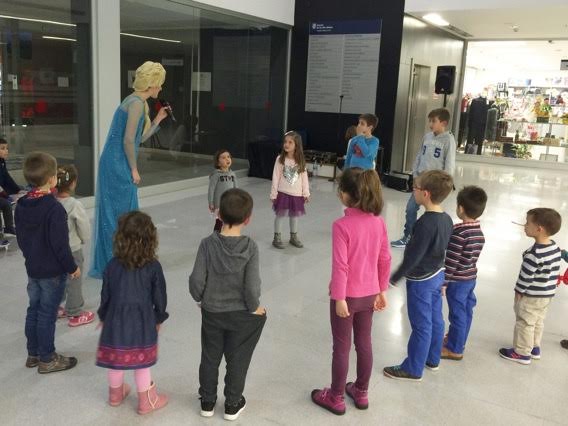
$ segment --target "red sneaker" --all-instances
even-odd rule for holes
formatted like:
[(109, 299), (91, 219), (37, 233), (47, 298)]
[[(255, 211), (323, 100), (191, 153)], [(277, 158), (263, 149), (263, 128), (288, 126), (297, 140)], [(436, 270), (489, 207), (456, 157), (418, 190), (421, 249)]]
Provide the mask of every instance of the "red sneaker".
[(94, 321), (95, 317), (95, 313), (88, 311), (83, 311), (85, 312), (81, 312), (81, 314), (77, 316), (73, 316), (69, 318), (68, 325), (71, 327), (75, 327), (83, 325), (88, 324)]
[(67, 313), (63, 306), (59, 306), (58, 309), (57, 315), (58, 319), (64, 318), (67, 317)]

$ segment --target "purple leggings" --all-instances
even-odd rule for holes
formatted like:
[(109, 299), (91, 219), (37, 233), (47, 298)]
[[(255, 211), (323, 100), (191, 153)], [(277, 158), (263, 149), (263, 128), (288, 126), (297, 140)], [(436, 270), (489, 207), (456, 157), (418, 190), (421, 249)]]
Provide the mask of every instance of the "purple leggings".
[(373, 356), (372, 352), (371, 333), (373, 313), (373, 306), (376, 295), (357, 298), (346, 298), (350, 315), (346, 318), (342, 318), (336, 315), (334, 300), (330, 300), (330, 317), (333, 340), (332, 377), (331, 389), (335, 395), (344, 395), (349, 365), (349, 356), (353, 330), (355, 347), (357, 354), (357, 378), (355, 384), (360, 390), (367, 390), (372, 372)]

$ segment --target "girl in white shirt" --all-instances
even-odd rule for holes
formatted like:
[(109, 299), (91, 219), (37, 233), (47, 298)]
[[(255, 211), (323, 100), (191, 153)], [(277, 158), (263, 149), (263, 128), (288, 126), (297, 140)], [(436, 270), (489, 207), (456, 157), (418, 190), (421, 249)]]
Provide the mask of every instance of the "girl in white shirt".
[(276, 215), (274, 229), (274, 238), (272, 243), (274, 247), (281, 249), (285, 247), (281, 237), (282, 222), (288, 215), (290, 226), (290, 244), (300, 248), (304, 246), (297, 236), (298, 228), (298, 218), (306, 213), (304, 204), (308, 202), (310, 195), (308, 178), (302, 144), (301, 135), (293, 130), (284, 134), (283, 148), (274, 165), (270, 198), (273, 203), (273, 209)]
[[(57, 175), (57, 198), (66, 210), (68, 218), (69, 238), (70, 247), (76, 264), (83, 270), (83, 264), (84, 258), (82, 250), (82, 245), (90, 238), (91, 232), (90, 222), (84, 207), (81, 202), (72, 196), (77, 185), (78, 177), (78, 173), (75, 165), (63, 165), (58, 168)], [(91, 323), (94, 319), (94, 313), (91, 311), (83, 311), (84, 301), (82, 291), (82, 278), (68, 278), (63, 300), (66, 301), (65, 308), (60, 307), (58, 311), (58, 317), (65, 317), (69, 318), (68, 325), (74, 327)]]

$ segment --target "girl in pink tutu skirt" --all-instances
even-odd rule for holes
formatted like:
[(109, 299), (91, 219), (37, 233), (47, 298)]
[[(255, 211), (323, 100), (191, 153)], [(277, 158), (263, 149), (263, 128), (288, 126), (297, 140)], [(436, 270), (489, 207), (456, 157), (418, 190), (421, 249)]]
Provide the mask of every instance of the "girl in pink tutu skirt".
[(310, 195), (308, 178), (300, 133), (291, 130), (284, 135), (283, 148), (274, 165), (270, 198), (273, 203), (273, 209), (276, 215), (274, 229), (274, 237), (272, 245), (279, 249), (285, 248), (281, 235), (281, 228), (286, 216), (289, 216), (290, 232), (290, 244), (301, 249), (303, 245), (298, 236), (298, 218), (305, 214), (305, 203), (309, 202)]

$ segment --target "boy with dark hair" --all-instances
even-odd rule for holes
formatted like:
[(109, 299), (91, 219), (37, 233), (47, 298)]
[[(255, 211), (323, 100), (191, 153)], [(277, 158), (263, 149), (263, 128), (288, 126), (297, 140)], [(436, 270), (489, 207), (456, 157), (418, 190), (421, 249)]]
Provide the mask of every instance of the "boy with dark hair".
[(454, 225), (453, 230), (446, 253), (445, 268), (445, 294), (447, 299), (449, 311), (449, 331), (443, 347), (441, 359), (461, 360), (462, 358), (472, 321), (473, 309), (476, 304), (475, 290), (477, 271), (476, 264), (483, 247), (485, 240), (478, 219), (483, 213), (487, 202), (487, 195), (482, 188), (475, 186), (466, 186), (457, 194), (457, 205), (456, 214), (463, 222)]
[[(430, 170), (443, 170), (453, 177), (455, 166), (455, 161), (456, 145), (454, 137), (447, 129), (449, 123), (450, 117), (449, 111), (444, 108), (439, 108), (431, 111), (428, 115), (430, 132), (423, 137), (422, 145), (416, 157), (412, 172), (415, 180), (421, 173)], [(421, 206), (417, 203), (413, 192), (410, 197), (407, 203), (405, 215), (405, 222), (403, 236), (398, 240), (391, 242), (391, 246), (395, 248), (404, 248), (410, 239), (417, 219), (417, 213)]]
[[(12, 210), (12, 204), (13, 202), (9, 196), (17, 194), (21, 191), (21, 189), (12, 178), (7, 170), (6, 161), (9, 155), (8, 142), (4, 139), (0, 137), (0, 209), (2, 213), (4, 224), (3, 234), (7, 237), (15, 237), (16, 235)], [(0, 235), (2, 234), (2, 230), (0, 227)]]
[(541, 356), (540, 347), (544, 323), (548, 307), (555, 294), (559, 274), (561, 259), (561, 251), (555, 241), (549, 238), (558, 232), (561, 226), (561, 216), (555, 210), (548, 208), (536, 208), (528, 211), (526, 215), (526, 222), (524, 226), (525, 234), (535, 240), (535, 244), (523, 253), (523, 260), (515, 288), (514, 310), (516, 317), (513, 342), (513, 347), (499, 349), (499, 354), (502, 358), (525, 365), (530, 364), (532, 359), (538, 360)]
[(55, 352), (54, 335), (58, 308), (64, 292), (68, 274), (73, 278), (80, 277), (80, 270), (75, 263), (69, 244), (69, 235), (66, 210), (51, 193), (57, 182), (57, 164), (55, 158), (46, 153), (36, 152), (30, 154), (25, 158), (23, 166), (24, 176), (33, 189), (18, 201), (15, 212), (15, 220), (18, 231), (17, 240), (24, 256), (28, 280), (27, 291), (29, 299), (25, 325), (28, 355), (26, 367), (31, 368), (38, 367), (38, 372), (42, 374), (71, 369), (78, 363), (75, 357), (65, 357)]
[(246, 405), (243, 393), (248, 368), (266, 320), (266, 310), (259, 304), (260, 290), (259, 258), (257, 245), (250, 237), (241, 235), (242, 229), (249, 223), (253, 206), (252, 197), (245, 191), (236, 188), (227, 190), (221, 197), (219, 215), (224, 224), (220, 233), (214, 232), (200, 243), (193, 270), (189, 279), (189, 289), (192, 296), (201, 306), (202, 326), (201, 330), (202, 350), (199, 373), (201, 408), (201, 415), (205, 417), (213, 416), (217, 397), (218, 371), (221, 360), (224, 354), (226, 362), (225, 390), (225, 420), (236, 420)]
[(401, 277), (406, 276), (408, 315), (412, 330), (408, 345), (408, 355), (402, 364), (383, 368), (384, 376), (399, 380), (421, 381), (425, 365), (432, 370), (438, 370), (444, 335), (444, 323), (442, 311), (442, 287), (444, 279), (444, 259), (453, 226), (452, 219), (445, 213), (440, 205), (453, 188), (453, 179), (449, 174), (440, 170), (430, 170), (420, 175), (414, 183), (414, 196), (418, 204), (424, 206), (426, 211), (417, 222), (413, 233), (405, 249), (403, 261), (390, 280), (394, 285)]
[(378, 124), (378, 118), (373, 114), (367, 113), (360, 116), (356, 130), (357, 136), (353, 137), (348, 145), (344, 166), (344, 169), (355, 167), (361, 168), (365, 170), (370, 169), (375, 169), (375, 164), (380, 140), (371, 134)]

